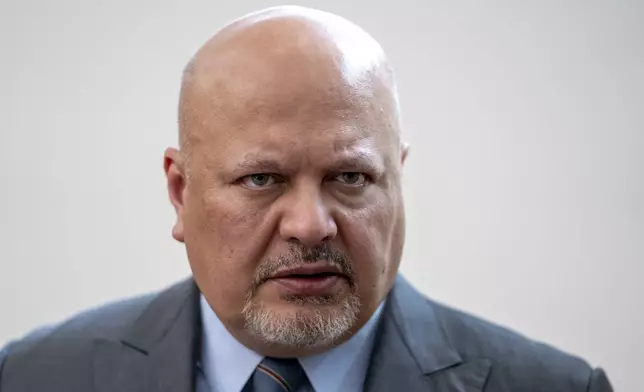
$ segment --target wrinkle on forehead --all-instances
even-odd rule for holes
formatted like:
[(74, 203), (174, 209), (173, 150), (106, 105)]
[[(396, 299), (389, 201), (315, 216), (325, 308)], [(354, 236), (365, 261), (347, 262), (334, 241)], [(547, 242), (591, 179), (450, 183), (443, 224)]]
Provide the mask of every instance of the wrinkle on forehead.
[(241, 127), (244, 119), (266, 116), (287, 118), (297, 116), (314, 121), (327, 115), (348, 116), (368, 115), (381, 116), (389, 122), (388, 126), (397, 134), (400, 128), (398, 101), (393, 73), (381, 47), (368, 33), (345, 19), (329, 13), (297, 6), (283, 6), (262, 10), (233, 21), (222, 29), (197, 52), (186, 68), (182, 84), (179, 113), (180, 137), (183, 149), (189, 140), (198, 143), (200, 130), (214, 131), (218, 124), (227, 123), (227, 132), (234, 131), (234, 125)]

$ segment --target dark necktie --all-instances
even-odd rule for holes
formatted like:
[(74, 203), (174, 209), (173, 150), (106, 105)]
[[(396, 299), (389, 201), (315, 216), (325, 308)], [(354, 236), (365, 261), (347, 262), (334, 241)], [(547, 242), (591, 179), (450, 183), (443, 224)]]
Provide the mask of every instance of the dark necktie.
[(296, 359), (289, 359), (271, 358), (267, 357), (259, 364), (251, 377), (245, 386), (242, 392), (296, 392), (305, 387), (311, 387), (304, 370)]

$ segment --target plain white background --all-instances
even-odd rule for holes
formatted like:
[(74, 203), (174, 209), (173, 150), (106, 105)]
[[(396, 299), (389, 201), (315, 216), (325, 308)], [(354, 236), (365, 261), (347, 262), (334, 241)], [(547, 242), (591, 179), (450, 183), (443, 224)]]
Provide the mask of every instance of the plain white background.
[[(644, 348), (644, 116), (644, 3), (637, 1), (529, 1), (448, 2), (393, 1), (297, 1), (343, 15), (367, 29), (384, 45), (398, 73), (406, 136), (412, 147), (404, 179), (408, 213), (408, 239), (402, 270), (425, 294), (548, 342), (606, 368), (617, 391), (641, 391)], [(1, 211), (0, 242), (0, 345), (40, 324), (58, 321), (86, 307), (163, 287), (189, 274), (184, 249), (170, 238), (173, 212), (167, 200), (162, 169), (163, 148), (176, 143), (176, 101), (182, 67), (194, 51), (222, 24), (244, 13), (280, 3), (256, 0), (232, 1), (168, 0), (88, 1), (2, 0), (0, 8)]]

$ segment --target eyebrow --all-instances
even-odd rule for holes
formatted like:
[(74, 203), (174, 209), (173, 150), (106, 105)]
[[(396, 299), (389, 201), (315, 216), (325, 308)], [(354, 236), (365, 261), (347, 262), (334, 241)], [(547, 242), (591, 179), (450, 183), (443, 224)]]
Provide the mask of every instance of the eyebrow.
[(382, 165), (378, 163), (379, 160), (372, 154), (357, 152), (359, 153), (353, 153), (340, 159), (332, 165), (332, 170), (354, 172), (363, 172), (375, 174), (380, 174), (383, 170)]
[[(331, 163), (329, 169), (335, 171), (362, 172), (377, 174), (381, 173), (384, 169), (378, 159), (376, 155), (359, 151), (353, 151), (337, 159), (337, 161)], [(261, 173), (281, 172), (285, 169), (277, 160), (270, 158), (263, 157), (255, 153), (251, 153), (246, 156), (244, 160), (236, 164), (237, 170)]]
[(238, 170), (250, 171), (254, 171), (258, 173), (263, 172), (278, 172), (282, 170), (282, 166), (275, 160), (266, 158), (254, 157), (247, 157), (241, 162), (237, 166)]

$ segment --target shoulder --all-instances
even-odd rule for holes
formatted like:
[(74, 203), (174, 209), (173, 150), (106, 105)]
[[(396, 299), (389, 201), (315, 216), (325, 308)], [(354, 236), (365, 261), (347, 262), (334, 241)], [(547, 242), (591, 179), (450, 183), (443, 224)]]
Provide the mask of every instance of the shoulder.
[(397, 320), (397, 326), (408, 349), (415, 357), (417, 361), (439, 362), (464, 364), (477, 362), (489, 364), (489, 372), (486, 383), (487, 390), (502, 391), (527, 391), (538, 392), (579, 391), (608, 392), (612, 390), (602, 369), (595, 369), (580, 357), (563, 351), (553, 346), (528, 337), (507, 327), (492, 322), (428, 298), (417, 290), (403, 277), (398, 278), (390, 296), (392, 303), (389, 314), (391, 319)]
[(493, 367), (487, 385), (505, 385), (510, 390), (520, 390), (530, 385), (539, 384), (544, 391), (574, 390), (586, 391), (593, 378), (604, 377), (602, 371), (593, 369), (585, 360), (577, 356), (563, 351), (551, 345), (530, 338), (513, 330), (437, 302), (427, 300), (434, 312), (450, 344), (465, 361), (481, 358), (487, 358)]
[(79, 313), (57, 324), (42, 326), (31, 331), (19, 339), (13, 341), (0, 350), (0, 385), (13, 375), (36, 374), (43, 372), (54, 372), (72, 368), (80, 369), (87, 365), (92, 354), (93, 343), (97, 340), (119, 340), (126, 335), (132, 326), (146, 311), (154, 300), (159, 296), (161, 292), (156, 292), (111, 302)]
[(12, 344), (10, 354), (15, 355), (24, 351), (29, 351), (46, 343), (57, 342), (67, 344), (77, 341), (91, 340), (99, 338), (113, 339), (119, 337), (141, 314), (157, 294), (155, 293), (111, 302), (79, 313), (57, 324), (41, 326), (31, 331), (23, 337)]

